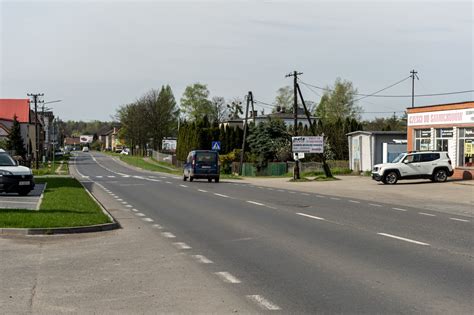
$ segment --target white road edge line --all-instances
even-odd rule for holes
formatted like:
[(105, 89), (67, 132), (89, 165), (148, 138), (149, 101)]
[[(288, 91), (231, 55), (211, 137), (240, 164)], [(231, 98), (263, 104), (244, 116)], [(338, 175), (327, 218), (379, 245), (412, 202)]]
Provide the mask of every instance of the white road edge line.
[(359, 201), (353, 200), (348, 200), (349, 202), (354, 203), (361, 203)]
[(261, 307), (267, 310), (281, 310), (281, 308), (275, 304), (269, 301), (260, 295), (247, 295), (247, 298), (255, 302)]
[(422, 212), (419, 212), (420, 215), (430, 216), (434, 217), (437, 215)]
[(173, 243), (173, 244), (180, 249), (191, 249), (191, 247), (185, 243), (183, 242), (177, 242)]
[(234, 276), (227, 272), (216, 272), (215, 274), (219, 276), (224, 282), (232, 283), (236, 284), (237, 283), (241, 283), (241, 281)]
[(192, 257), (193, 257), (199, 261), (200, 263), (207, 264), (211, 264), (214, 262), (210, 260), (209, 259), (202, 255), (192, 255)]
[(377, 204), (369, 203), (369, 205), (377, 207), (382, 207), (382, 205)]
[(266, 206), (264, 204), (257, 202), (253, 201), (249, 201), (249, 200), (245, 202), (249, 203), (261, 206)]
[(314, 216), (308, 214), (302, 213), (295, 213), (298, 215), (311, 218), (313, 219), (325, 221), (325, 219), (320, 217)]
[(452, 220), (464, 222), (469, 222), (471, 221), (463, 219), (455, 218), (449, 218)]
[(430, 246), (430, 244), (409, 239), (393, 235), (384, 233), (378, 233), (376, 234), (380, 235), (396, 239), (401, 240), (412, 243), (425, 246)]

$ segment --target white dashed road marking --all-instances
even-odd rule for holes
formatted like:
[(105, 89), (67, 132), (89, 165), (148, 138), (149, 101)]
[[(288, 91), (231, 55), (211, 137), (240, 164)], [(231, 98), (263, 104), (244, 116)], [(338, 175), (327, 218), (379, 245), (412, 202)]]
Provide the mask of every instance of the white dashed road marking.
[(377, 207), (382, 207), (382, 205), (377, 204), (369, 203), (369, 205)]
[(214, 262), (210, 260), (209, 259), (202, 255), (194, 255), (191, 257), (193, 257), (199, 261), (200, 263), (207, 264), (211, 264)]
[(172, 182), (166, 181), (167, 184), (172, 184)]
[(325, 219), (320, 217), (314, 216), (308, 214), (302, 213), (295, 213), (298, 215), (314, 219), (318, 220), (322, 220), (325, 221)]
[(103, 176), (96, 176), (96, 178), (103, 178)]
[(173, 243), (173, 244), (180, 249), (191, 249), (191, 247), (185, 243), (181, 242), (177, 242)]
[(200, 189), (197, 190), (201, 192), (207, 193), (208, 191)]
[(153, 222), (154, 220), (150, 218), (143, 218), (143, 221), (149, 222)]
[(146, 215), (142, 213), (137, 212), (139, 213), (135, 213), (135, 215), (142, 217)]
[(263, 297), (259, 295), (247, 295), (247, 298), (255, 302), (261, 307), (267, 310), (281, 310), (281, 308), (275, 304), (269, 301)]
[(178, 185), (181, 187), (185, 187), (183, 188), (189, 187), (187, 186), (182, 184)]
[(111, 175), (106, 177), (110, 178), (115, 178), (115, 176)]
[(392, 208), (394, 210), (406, 212), (408, 210), (400, 208), (394, 208), (396, 207)]
[(455, 218), (449, 218), (452, 220), (464, 222), (469, 222), (471, 221), (463, 219)]
[(336, 197), (332, 197), (329, 199), (336, 200), (341, 200), (341, 199)]
[(162, 229), (162, 226), (158, 224), (153, 224), (153, 228), (154, 227), (158, 229)]
[(161, 233), (164, 237), (169, 238), (174, 238), (177, 237), (173, 234), (169, 232), (163, 232)]
[(258, 202), (252, 201), (247, 201), (247, 203), (249, 203), (261, 206), (266, 206), (263, 204)]
[(433, 217), (437, 215), (422, 212), (419, 212), (419, 214), (427, 216), (432, 216)]
[(229, 196), (227, 195), (216, 193), (214, 193), (214, 195), (219, 196), (225, 198), (229, 198)]
[(361, 203), (359, 201), (353, 200), (348, 200), (349, 202), (354, 203)]
[(138, 210), (134, 208), (130, 210), (133, 210), (131, 211), (138, 212)]
[(241, 283), (241, 281), (229, 273), (227, 272), (216, 272), (215, 274), (219, 276), (224, 282), (232, 283), (236, 284), (237, 283)]
[(425, 246), (430, 246), (430, 244), (418, 241), (405, 238), (398, 236), (393, 235), (384, 233), (378, 233), (376, 234), (380, 235), (396, 239), (401, 240), (412, 243)]
[(132, 208), (132, 205), (124, 205), (128, 208)]

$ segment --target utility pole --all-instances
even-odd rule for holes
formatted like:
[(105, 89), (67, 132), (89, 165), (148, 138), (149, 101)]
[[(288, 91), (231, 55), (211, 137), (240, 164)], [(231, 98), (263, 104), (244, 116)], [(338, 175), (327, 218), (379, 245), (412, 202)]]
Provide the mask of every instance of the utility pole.
[(418, 81), (419, 79), (419, 77), (417, 75), (418, 72), (413, 69), (410, 73), (411, 73), (412, 83), (412, 109), (414, 106), (414, 88), (415, 76)]
[[(294, 72), (286, 75), (285, 77), (294, 77), (294, 104), (293, 108), (294, 114), (294, 135), (292, 136), (298, 136), (298, 115), (297, 94), (297, 85), (298, 85), (297, 81), (298, 75), (304, 74), (303, 73), (295, 71)], [(295, 153), (296, 156), (294, 170), (293, 179), (300, 179), (299, 164), (298, 153)]]
[(35, 107), (35, 168), (38, 169), (39, 167), (39, 152), (38, 125), (38, 111), (37, 107), (38, 103), (42, 103), (44, 101), (39, 100), (39, 97), (41, 97), (45, 95), (42, 93), (35, 93), (37, 94), (31, 93), (26, 94), (34, 99), (33, 100)]
[[(249, 91), (247, 97), (245, 117), (243, 128), (243, 140), (240, 159), (239, 175), (242, 175), (243, 164), (245, 147), (246, 141), (246, 137), (248, 125), (248, 114), (250, 101), (252, 104), (252, 109), (253, 111), (253, 95), (251, 91)], [(252, 116), (254, 116), (254, 112), (252, 111)], [(255, 117), (254, 120), (255, 122)]]

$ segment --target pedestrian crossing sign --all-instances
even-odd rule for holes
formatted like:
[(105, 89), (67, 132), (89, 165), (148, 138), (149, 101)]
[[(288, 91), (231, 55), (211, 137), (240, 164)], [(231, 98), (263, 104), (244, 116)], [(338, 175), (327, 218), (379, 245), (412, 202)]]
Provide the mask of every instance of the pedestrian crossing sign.
[(220, 151), (221, 147), (221, 145), (220, 141), (213, 141), (212, 144), (212, 150), (219, 151)]

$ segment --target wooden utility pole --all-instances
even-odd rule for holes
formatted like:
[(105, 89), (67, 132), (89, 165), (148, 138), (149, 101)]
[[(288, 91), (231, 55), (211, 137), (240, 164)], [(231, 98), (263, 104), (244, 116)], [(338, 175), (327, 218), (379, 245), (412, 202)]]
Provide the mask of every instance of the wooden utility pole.
[(27, 93), (28, 96), (33, 98), (33, 100), (35, 108), (35, 168), (38, 169), (39, 167), (39, 142), (38, 121), (38, 111), (37, 107), (38, 103), (42, 103), (44, 101), (39, 100), (39, 97), (41, 97), (45, 95), (42, 93), (32, 94), (34, 93)]
[[(246, 136), (248, 127), (248, 114), (250, 102), (252, 105), (252, 116), (254, 116), (253, 107), (253, 95), (251, 91), (249, 91), (247, 96), (246, 99), (246, 108), (245, 117), (243, 125), (243, 139), (241, 152), (240, 159), (239, 175), (242, 175), (243, 165), (244, 156), (246, 140)], [(254, 121), (255, 123), (255, 117), (254, 119), (253, 117)]]
[(418, 72), (413, 69), (410, 73), (411, 73), (412, 83), (412, 109), (414, 106), (414, 88), (415, 76), (419, 81), (419, 77), (417, 75)]
[[(298, 75), (304, 74), (303, 73), (295, 71), (294, 72), (286, 75), (285, 77), (292, 77), (295, 79), (293, 80), (294, 86), (294, 103), (293, 107), (294, 115), (294, 132), (293, 136), (298, 136), (298, 115), (297, 94), (297, 81)], [(299, 161), (298, 157), (298, 153), (295, 153), (296, 157), (295, 162), (293, 177), (293, 179), (300, 179)]]

